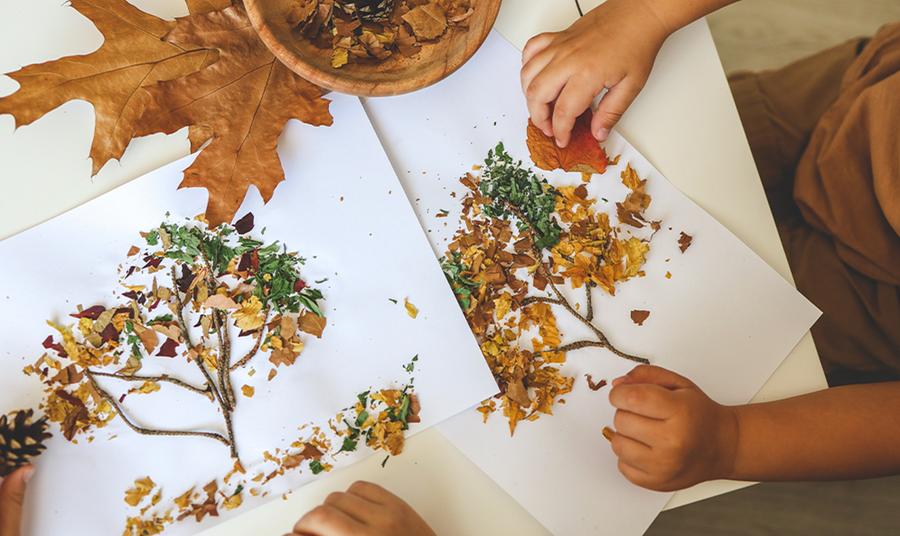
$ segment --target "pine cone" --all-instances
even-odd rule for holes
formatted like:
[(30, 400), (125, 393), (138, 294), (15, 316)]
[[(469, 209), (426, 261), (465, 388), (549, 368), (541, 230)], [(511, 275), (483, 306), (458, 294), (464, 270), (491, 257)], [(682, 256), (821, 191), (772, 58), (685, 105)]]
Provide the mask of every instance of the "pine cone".
[(12, 418), (8, 419), (7, 415), (0, 416), (0, 477), (4, 477), (23, 465), (29, 463), (31, 459), (39, 455), (46, 447), (42, 442), (50, 438), (51, 434), (46, 432), (48, 425), (46, 416), (32, 422), (33, 410), (21, 410), (12, 414)]

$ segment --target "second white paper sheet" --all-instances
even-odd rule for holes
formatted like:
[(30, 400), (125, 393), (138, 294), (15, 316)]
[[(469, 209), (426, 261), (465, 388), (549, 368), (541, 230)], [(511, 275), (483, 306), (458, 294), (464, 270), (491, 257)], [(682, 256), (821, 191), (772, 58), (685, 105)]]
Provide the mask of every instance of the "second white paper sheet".
[[(662, 229), (652, 238), (643, 276), (620, 285), (614, 298), (594, 289), (595, 323), (621, 351), (649, 358), (651, 362), (689, 377), (718, 402), (729, 404), (747, 403), (819, 316), (818, 311), (754, 253), (673, 186), (615, 131), (604, 145), (609, 156), (621, 155), (619, 162), (587, 184), (589, 197), (610, 202), (595, 209), (615, 211), (614, 202), (625, 197), (619, 174), (629, 163), (647, 183), (647, 193), (652, 196), (647, 218), (662, 221)], [(624, 536), (642, 534), (671, 496), (633, 486), (617, 471), (617, 460), (600, 431), (613, 423), (614, 410), (607, 399), (608, 388), (590, 391), (584, 375), (610, 380), (628, 372), (635, 365), (599, 348), (570, 351), (562, 372), (576, 379), (575, 388), (552, 412), (532, 422), (520, 422), (512, 438), (502, 412), (493, 413), (483, 425), (481, 415), (473, 409), (441, 424), (437, 429), (556, 535), (614, 534)], [(482, 162), (499, 140), (514, 160), (530, 161), (526, 144), (527, 111), (519, 84), (520, 53), (495, 32), (467, 65), (442, 83), (411, 95), (366, 101), (365, 108), (429, 237), (436, 256), (445, 255), (458, 221), (460, 200), (468, 192), (457, 180)], [(570, 318), (557, 320), (564, 345), (585, 335), (586, 329)], [(545, 174), (554, 186), (582, 184), (580, 174), (556, 172)], [(651, 313), (641, 326), (631, 320), (631, 310), (646, 310)], [(690, 247), (682, 253), (677, 244), (682, 232), (694, 237)], [(584, 289), (565, 293), (572, 302), (584, 302)], [(449, 216), (436, 219), (444, 209)]]

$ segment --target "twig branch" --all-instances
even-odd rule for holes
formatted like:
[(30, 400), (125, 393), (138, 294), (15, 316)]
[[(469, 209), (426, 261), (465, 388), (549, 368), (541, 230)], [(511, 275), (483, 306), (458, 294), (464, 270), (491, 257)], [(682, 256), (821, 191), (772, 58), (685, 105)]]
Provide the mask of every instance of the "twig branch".
[(522, 306), (526, 306), (532, 303), (540, 302), (544, 303), (548, 303), (558, 305), (563, 305), (562, 301), (558, 299), (546, 297), (536, 296), (530, 296), (522, 299), (521, 304)]
[(230, 362), (230, 349), (229, 340), (222, 334), (228, 327), (222, 325), (221, 319), (219, 315), (219, 311), (214, 309), (212, 315), (213, 326), (216, 331), (219, 342), (219, 354), (217, 362), (217, 370), (219, 389), (226, 404), (224, 407), (228, 412), (233, 411), (234, 405), (234, 399), (229, 380), (230, 376), (228, 372), (228, 362)]
[(229, 367), (228, 371), (233, 371), (240, 367), (242, 367), (248, 363), (257, 353), (261, 345), (262, 340), (264, 339), (267, 328), (269, 315), (271, 306), (267, 305), (265, 312), (265, 320), (255, 344), (251, 350), (242, 358), (237, 362)]
[(635, 356), (621, 352), (613, 347), (608, 342), (596, 341), (578, 341), (557, 347), (552, 351), (561, 352), (566, 352), (571, 350), (575, 350), (587, 347), (598, 347), (605, 348), (620, 357), (643, 364), (649, 364), (649, 360), (641, 357)]
[(119, 406), (116, 399), (98, 385), (94, 377), (96, 373), (85, 368), (84, 371), (92, 386), (102, 398), (110, 404), (126, 424), (137, 433), (145, 435), (160, 436), (186, 436), (205, 437), (214, 439), (230, 447), (232, 452), (232, 456), (237, 458), (233, 442), (233, 437), (226, 438), (220, 434), (212, 432), (194, 431), (173, 431), (150, 429), (141, 427), (131, 422)]
[(592, 280), (588, 280), (585, 285), (586, 298), (587, 306), (587, 311), (585, 317), (588, 322), (591, 322), (593, 318), (592, 291), (592, 290), (596, 285)]
[(163, 375), (157, 376), (120, 375), (121, 374), (92, 371), (91, 373), (95, 376), (109, 377), (125, 381), (142, 381), (165, 382), (171, 383), (193, 392), (207, 396), (211, 395), (209, 386), (205, 389), (198, 388), (180, 380)]
[[(232, 457), (239, 460), (234, 442), (230, 407), (216, 387), (216, 383), (204, 365), (201, 354), (197, 351), (197, 355), (194, 360), (206, 379), (208, 388), (212, 391), (223, 412), (223, 416), (226, 422), (226, 426), (228, 438), (226, 442), (230, 447)], [(189, 350), (194, 348), (190, 340), (189, 333), (183, 318), (183, 305), (177, 283), (174, 264), (171, 269), (171, 275), (173, 280), (175, 299), (176, 297), (177, 321)], [(220, 361), (225, 357), (219, 356)]]
[(183, 336), (186, 345), (189, 350), (193, 349), (194, 347), (190, 339), (190, 335), (183, 317), (183, 303), (180, 296), (180, 291), (178, 288), (177, 278), (175, 272), (175, 265), (173, 264), (170, 270), (173, 286), (174, 296), (176, 300), (176, 319)]

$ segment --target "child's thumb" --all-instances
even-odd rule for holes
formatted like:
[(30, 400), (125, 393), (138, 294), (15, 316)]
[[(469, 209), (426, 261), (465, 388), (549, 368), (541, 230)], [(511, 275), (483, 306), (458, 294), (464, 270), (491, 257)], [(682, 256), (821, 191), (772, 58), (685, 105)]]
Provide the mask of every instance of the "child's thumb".
[(26, 486), (34, 471), (34, 466), (27, 465), (18, 469), (3, 479), (0, 485), (0, 536), (20, 536), (24, 497)]
[(649, 365), (639, 365), (627, 374), (612, 381), (613, 387), (623, 384), (628, 384), (645, 383), (657, 385), (670, 390), (693, 387), (694, 383), (682, 376), (669, 370), (657, 366)]

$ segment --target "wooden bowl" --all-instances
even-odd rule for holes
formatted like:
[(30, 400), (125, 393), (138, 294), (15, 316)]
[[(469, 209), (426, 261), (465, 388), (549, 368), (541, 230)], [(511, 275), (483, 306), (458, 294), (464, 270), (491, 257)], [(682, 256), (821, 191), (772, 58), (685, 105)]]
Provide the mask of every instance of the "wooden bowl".
[(286, 14), (296, 0), (243, 0), (251, 22), (263, 41), (278, 59), (302, 77), (327, 89), (346, 94), (371, 97), (399, 95), (423, 88), (442, 80), (463, 65), (477, 50), (490, 32), (500, 6), (500, 0), (477, 0), (473, 13), (468, 19), (468, 29), (450, 28), (436, 43), (425, 43), (417, 54), (408, 58), (396, 52), (384, 60), (353, 60), (339, 68), (332, 67), (332, 50), (317, 48), (308, 40), (298, 36), (287, 22)]

